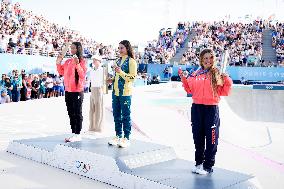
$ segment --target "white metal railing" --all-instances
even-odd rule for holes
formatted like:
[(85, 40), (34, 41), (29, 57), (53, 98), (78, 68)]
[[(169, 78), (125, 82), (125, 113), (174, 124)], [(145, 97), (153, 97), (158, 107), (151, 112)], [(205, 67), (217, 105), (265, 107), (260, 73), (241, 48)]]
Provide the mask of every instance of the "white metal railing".
[(51, 57), (57, 57), (61, 51), (51, 51), (49, 52), (45, 50), (32, 48), (24, 48), (21, 52), (17, 52), (19, 51), (19, 48), (15, 47), (17, 48), (11, 48), (7, 49), (6, 53), (13, 54), (18, 54), (33, 55), (37, 55)]

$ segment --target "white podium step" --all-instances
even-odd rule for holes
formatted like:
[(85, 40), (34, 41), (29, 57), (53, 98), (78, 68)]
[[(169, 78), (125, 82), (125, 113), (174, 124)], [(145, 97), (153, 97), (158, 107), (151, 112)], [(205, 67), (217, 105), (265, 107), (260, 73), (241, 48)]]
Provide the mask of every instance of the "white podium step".
[(131, 140), (131, 146), (128, 148), (120, 148), (106, 144), (110, 138), (84, 139), (81, 142), (67, 143), (62, 142), (66, 136), (52, 136), (40, 138), (11, 141), (6, 151), (26, 158), (61, 169), (115, 186), (127, 189), (171, 189), (175, 188), (184, 189), (202, 188), (206, 189), (233, 188), (253, 188), (255, 189), (260, 188), (255, 180), (253, 176), (222, 169), (215, 168), (214, 173), (207, 176), (196, 175), (191, 173), (191, 168), (195, 165), (191, 162), (178, 159), (173, 148), (167, 146), (135, 140)]

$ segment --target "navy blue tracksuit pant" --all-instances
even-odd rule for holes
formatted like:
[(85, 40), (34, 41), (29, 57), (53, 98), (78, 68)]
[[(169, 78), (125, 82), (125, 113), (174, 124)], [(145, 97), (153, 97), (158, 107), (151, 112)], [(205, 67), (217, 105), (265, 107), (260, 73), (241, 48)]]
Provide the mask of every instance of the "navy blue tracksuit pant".
[(218, 142), (220, 121), (219, 114), (219, 109), (217, 105), (210, 105), (196, 104), (192, 103), (191, 112), (192, 130), (195, 147), (195, 157), (196, 165), (199, 165), (203, 163), (203, 167), (206, 169), (209, 169), (213, 167), (215, 163), (215, 154), (216, 156)]
[(131, 103), (131, 96), (116, 96), (113, 92), (112, 97), (112, 102), (113, 114), (115, 125), (116, 136), (120, 137), (121, 139), (124, 131), (124, 137), (128, 139), (131, 133), (131, 120), (130, 116), (131, 110), (130, 111)]

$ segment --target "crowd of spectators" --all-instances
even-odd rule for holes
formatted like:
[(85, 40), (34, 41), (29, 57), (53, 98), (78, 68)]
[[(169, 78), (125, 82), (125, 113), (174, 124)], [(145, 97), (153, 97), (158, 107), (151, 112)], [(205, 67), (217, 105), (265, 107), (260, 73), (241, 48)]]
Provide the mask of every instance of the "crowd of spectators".
[(263, 26), (261, 22), (255, 21), (249, 24), (239, 23), (229, 23), (223, 21), (219, 22), (215, 22), (211, 24), (207, 23), (198, 22), (193, 24), (190, 29), (193, 31), (194, 35), (192, 39), (188, 43), (188, 49), (183, 55), (181, 60), (181, 64), (185, 64), (194, 65), (198, 64), (199, 60), (198, 61), (199, 52), (204, 48), (212, 48), (216, 54), (217, 61), (220, 62), (224, 51), (226, 49), (228, 50), (230, 58), (230, 64), (237, 66), (259, 66), (261, 62), (262, 52), (262, 34)]
[(182, 22), (178, 23), (176, 28), (174, 31), (171, 27), (167, 29), (163, 28), (159, 31), (159, 36), (157, 40), (150, 41), (144, 50), (144, 55), (140, 57), (142, 58), (142, 63), (156, 63), (165, 64), (169, 63), (170, 59), (177, 53), (180, 48), (184, 47), (185, 43), (185, 42), (188, 37), (189, 32), (188, 23), (180, 23)]
[[(149, 42), (143, 53), (136, 53), (136, 58), (138, 63), (156, 63), (167, 64), (176, 54), (182, 47), (188, 47), (188, 49), (183, 55), (179, 63), (182, 64), (194, 65), (198, 64), (198, 59), (199, 53), (202, 48), (213, 48), (217, 57), (217, 61), (221, 60), (224, 49), (228, 49), (230, 56), (230, 64), (238, 66), (274, 66), (284, 64), (284, 32), (282, 23), (277, 23), (272, 28), (272, 45), (276, 50), (278, 63), (266, 62), (262, 59), (262, 32), (265, 25), (260, 19), (248, 24), (240, 23), (229, 23), (223, 21), (211, 23), (198, 22), (191, 24), (189, 22), (185, 23), (180, 22), (175, 29), (169, 28), (160, 30), (158, 39)], [(7, 0), (1, 0), (0, 7), (0, 53), (8, 53), (49, 56), (57, 56), (65, 42), (72, 36), (72, 40), (79, 41), (83, 44), (85, 57), (89, 58), (100, 50), (100, 52), (105, 58), (112, 59), (117, 56), (117, 52), (111, 45), (107, 46), (97, 42), (92, 39), (85, 37), (78, 32), (51, 22), (41, 16), (36, 15), (31, 11), (24, 10), (18, 2), (14, 4)], [(184, 44), (190, 33), (194, 37), (186, 44)], [(66, 56), (70, 55), (69, 51)]]
[[(114, 52), (112, 46), (106, 46), (93, 40), (94, 39), (87, 38), (80, 34), (80, 32), (72, 30), (70, 28), (61, 26), (55, 23), (50, 22), (42, 16), (35, 15), (32, 11), (29, 11), (22, 9), (20, 4), (18, 3), (13, 4), (9, 1), (5, 0), (1, 0), (0, 7), (0, 53), (8, 53), (21, 54), (34, 55), (53, 56), (57, 56), (60, 51), (64, 43), (72, 36), (72, 41), (80, 41), (83, 45), (84, 48), (83, 51), (85, 57), (90, 57), (94, 54), (100, 49), (103, 49), (104, 56), (109, 57), (113, 56)], [(67, 56), (71, 53), (67, 52)]]
[(12, 70), (12, 72), (8, 74), (2, 74), (0, 82), (1, 99), (0, 104), (3, 103), (13, 102), (24, 101), (43, 98), (48, 98), (53, 97), (64, 96), (64, 80), (62, 76), (47, 73), (37, 74), (27, 74), (24, 69), (20, 71), (16, 70)]
[(272, 36), (272, 47), (276, 49), (277, 63), (278, 64), (284, 66), (284, 24), (282, 23), (276, 23), (275, 26), (272, 26), (272, 31), (273, 29)]

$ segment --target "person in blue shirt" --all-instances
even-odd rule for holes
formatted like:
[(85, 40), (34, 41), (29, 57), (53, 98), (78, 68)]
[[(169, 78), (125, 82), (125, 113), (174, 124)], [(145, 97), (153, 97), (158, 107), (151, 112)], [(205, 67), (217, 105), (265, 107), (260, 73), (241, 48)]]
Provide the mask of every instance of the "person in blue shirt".
[(20, 91), (22, 87), (22, 85), (18, 76), (19, 75), (15, 75), (12, 82), (13, 89), (12, 90), (12, 101), (14, 102), (18, 102), (20, 99)]
[(6, 74), (2, 74), (2, 79), (0, 81), (0, 88), (5, 87), (5, 82)]

